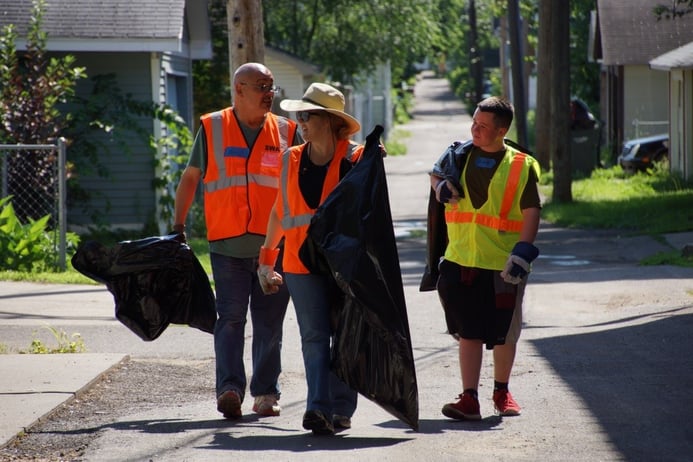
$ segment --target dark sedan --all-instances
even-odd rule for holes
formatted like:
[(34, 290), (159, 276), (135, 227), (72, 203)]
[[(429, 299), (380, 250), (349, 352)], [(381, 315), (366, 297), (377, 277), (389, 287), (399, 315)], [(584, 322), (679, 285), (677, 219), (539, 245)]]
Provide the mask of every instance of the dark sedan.
[(668, 160), (669, 134), (662, 134), (652, 136), (634, 139), (624, 142), (623, 149), (618, 158), (618, 164), (626, 171), (630, 172), (645, 171), (655, 167), (654, 163)]

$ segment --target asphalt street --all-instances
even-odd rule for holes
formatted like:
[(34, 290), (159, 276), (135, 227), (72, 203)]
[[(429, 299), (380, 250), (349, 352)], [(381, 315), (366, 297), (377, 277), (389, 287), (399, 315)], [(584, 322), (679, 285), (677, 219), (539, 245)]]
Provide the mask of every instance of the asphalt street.
[[(102, 429), (85, 454), (86, 461), (203, 461), (238, 459), (265, 461), (341, 460), (352, 456), (364, 461), (416, 460), (585, 461), (688, 461), (693, 459), (693, 432), (688, 422), (693, 409), (688, 391), (693, 385), (693, 269), (668, 266), (640, 266), (637, 261), (646, 256), (693, 243), (693, 233), (672, 234), (661, 240), (646, 236), (629, 236), (610, 231), (568, 230), (542, 223), (537, 244), (542, 254), (534, 265), (527, 290), (523, 333), (510, 386), (523, 411), (520, 417), (502, 418), (494, 415), (491, 397), (493, 382), (491, 355), (485, 352), (480, 391), (482, 421), (460, 422), (446, 419), (439, 410), (461, 392), (456, 344), (445, 332), (443, 315), (436, 293), (417, 290), (424, 265), (424, 232), (428, 193), (427, 170), (452, 141), (468, 138), (471, 119), (449, 90), (446, 81), (426, 74), (415, 86), (414, 120), (398, 129), (406, 133), (407, 155), (385, 158), (392, 213), (396, 231), (419, 389), (420, 428), (417, 433), (367, 399), (361, 397), (351, 429), (329, 438), (313, 437), (300, 427), (306, 393), (298, 332), (293, 307), (288, 310), (284, 334), (281, 417), (260, 419), (252, 413), (250, 399), (243, 403), (244, 417), (240, 422), (224, 421), (216, 411), (213, 389), (208, 400), (142, 412), (135, 406), (127, 416)], [(100, 374), (124, 361), (151, 358), (189, 361), (213, 358), (212, 336), (188, 327), (172, 326), (154, 342), (143, 342), (113, 318), (113, 299), (103, 286), (63, 286), (0, 282), (0, 343), (14, 350), (26, 349), (32, 337), (45, 335), (45, 324), (82, 335), (90, 353), (75, 355), (0, 355), (0, 430), (3, 443), (97, 380)], [(251, 327), (247, 332), (246, 364), (250, 365)]]

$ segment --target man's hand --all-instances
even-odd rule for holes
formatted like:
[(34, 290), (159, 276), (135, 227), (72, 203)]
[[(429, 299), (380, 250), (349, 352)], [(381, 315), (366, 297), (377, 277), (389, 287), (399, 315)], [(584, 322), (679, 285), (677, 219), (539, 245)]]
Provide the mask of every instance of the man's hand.
[(443, 179), (439, 181), (435, 188), (436, 198), (438, 202), (443, 203), (457, 203), (459, 199), (459, 193), (457, 190), (449, 181)]
[(539, 249), (529, 242), (520, 241), (516, 243), (507, 261), (504, 270), (500, 273), (505, 282), (516, 285), (520, 283), (525, 276), (531, 271), (531, 263), (539, 254)]
[(175, 239), (179, 242), (186, 245), (187, 241), (185, 231), (185, 224), (175, 224), (170, 234), (175, 234), (177, 235)]
[(279, 290), (279, 286), (283, 284), (283, 279), (281, 275), (273, 270), (280, 250), (277, 248), (272, 249), (262, 246), (260, 250), (258, 261), (258, 268), (257, 273), (261, 288), (264, 294), (268, 295), (277, 293)]

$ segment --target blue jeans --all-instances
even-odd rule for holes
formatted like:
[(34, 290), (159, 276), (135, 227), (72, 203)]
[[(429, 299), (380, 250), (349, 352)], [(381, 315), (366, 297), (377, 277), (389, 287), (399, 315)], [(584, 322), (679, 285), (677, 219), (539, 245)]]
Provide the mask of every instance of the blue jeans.
[(357, 401), (357, 392), (351, 389), (330, 370), (332, 330), (330, 319), (329, 285), (326, 277), (318, 275), (287, 273), (284, 276), (290, 292), (296, 312), (299, 327), (308, 392), (306, 410), (320, 410), (329, 418), (336, 414), (351, 417), (356, 409)]
[(211, 253), (210, 258), (215, 283), (217, 319), (214, 331), (214, 341), (216, 360), (216, 389), (217, 397), (229, 390), (236, 390), (243, 401), (247, 382), (244, 361), (245, 326), (249, 306), (253, 332), (252, 347), (252, 358), (253, 372), (250, 384), (250, 392), (252, 396), (271, 394), (280, 395), (278, 380), (281, 369), (282, 328), (289, 298), (288, 290), (283, 286), (277, 294), (267, 295), (263, 293), (256, 273), (258, 263), (256, 258), (237, 258)]

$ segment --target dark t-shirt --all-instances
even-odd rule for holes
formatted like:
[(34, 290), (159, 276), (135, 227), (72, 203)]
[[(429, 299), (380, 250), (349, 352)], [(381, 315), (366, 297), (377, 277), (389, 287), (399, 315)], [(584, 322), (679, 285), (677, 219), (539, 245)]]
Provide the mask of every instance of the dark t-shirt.
[[(474, 146), (469, 155), (465, 177), (463, 182), (467, 187), (473, 207), (478, 209), (487, 201), (490, 182), (505, 154), (505, 150), (492, 153), (486, 152)], [(538, 179), (535, 170), (531, 168), (527, 184), (521, 196), (520, 205), (521, 209), (534, 208), (541, 208), (541, 202), (538, 187)]]
[[(305, 201), (310, 208), (315, 209), (319, 206), (323, 188), (328, 169), (331, 162), (321, 166), (315, 164), (310, 160), (309, 151), (309, 143), (302, 149), (299, 174), (299, 187)], [(342, 158), (340, 165), (339, 179), (341, 180), (354, 165), (346, 158)]]

